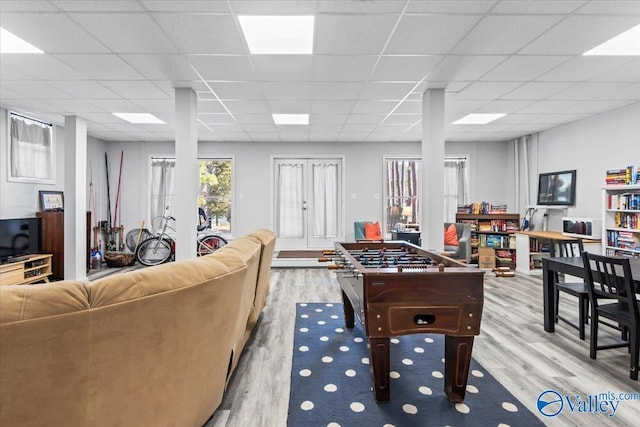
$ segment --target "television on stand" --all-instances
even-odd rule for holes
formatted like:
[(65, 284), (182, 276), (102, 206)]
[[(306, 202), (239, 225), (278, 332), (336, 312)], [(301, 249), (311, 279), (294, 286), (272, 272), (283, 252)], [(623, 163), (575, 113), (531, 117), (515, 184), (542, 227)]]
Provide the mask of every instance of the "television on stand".
[(41, 225), (40, 218), (35, 217), (33, 218), (0, 219), (0, 264), (8, 263), (21, 260), (24, 256), (40, 253)]
[(540, 173), (538, 183), (538, 193), (537, 204), (544, 206), (570, 206), (575, 205), (576, 181), (576, 169), (556, 172)]

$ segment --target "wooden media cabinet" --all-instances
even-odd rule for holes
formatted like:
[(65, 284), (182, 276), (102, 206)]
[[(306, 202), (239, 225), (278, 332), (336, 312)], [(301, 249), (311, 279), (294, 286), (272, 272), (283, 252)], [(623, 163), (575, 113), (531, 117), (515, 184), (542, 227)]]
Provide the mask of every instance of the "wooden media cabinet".
[(29, 258), (24, 260), (0, 265), (0, 285), (32, 284), (40, 281), (49, 282), (49, 278), (52, 274), (52, 254), (39, 254), (29, 256)]

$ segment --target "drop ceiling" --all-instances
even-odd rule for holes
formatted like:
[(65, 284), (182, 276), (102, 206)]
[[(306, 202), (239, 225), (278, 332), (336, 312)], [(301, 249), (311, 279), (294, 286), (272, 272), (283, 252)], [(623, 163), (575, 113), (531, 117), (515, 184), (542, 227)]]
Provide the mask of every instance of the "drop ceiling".
[[(473, 0), (423, 1), (411, 0), (265, 1), (73, 0), (0, 0), (0, 26), (47, 52), (43, 55), (2, 54), (0, 69), (0, 106), (62, 125), (67, 114), (87, 120), (89, 135), (109, 141), (174, 140), (174, 87), (191, 87), (198, 95), (198, 139), (206, 141), (414, 141), (421, 140), (421, 95), (428, 88), (445, 88), (445, 139), (450, 141), (473, 140), (508, 140), (640, 101), (640, 57), (582, 56), (582, 53), (640, 23), (640, 1), (526, 0)], [(242, 14), (315, 15), (314, 55), (250, 55), (237, 18)], [(167, 123), (163, 125), (132, 125), (115, 116), (111, 112), (151, 113)], [(468, 113), (507, 113), (504, 117), (485, 125), (451, 125)], [(309, 125), (274, 125), (272, 114), (309, 113)]]

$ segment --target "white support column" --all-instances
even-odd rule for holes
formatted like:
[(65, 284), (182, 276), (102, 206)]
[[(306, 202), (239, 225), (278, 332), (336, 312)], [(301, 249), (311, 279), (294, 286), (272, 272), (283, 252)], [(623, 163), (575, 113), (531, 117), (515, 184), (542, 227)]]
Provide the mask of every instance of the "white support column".
[(75, 116), (66, 116), (64, 128), (64, 155), (65, 159), (64, 204), (64, 279), (81, 280), (86, 278), (87, 257), (86, 236), (86, 221), (87, 203), (86, 199), (87, 187), (87, 126), (85, 121)]
[(422, 190), (421, 199), (422, 205), (421, 228), (422, 248), (440, 251), (444, 249), (444, 149), (444, 89), (429, 89), (422, 95)]
[(197, 142), (197, 94), (190, 88), (175, 88), (175, 124), (176, 132), (175, 145), (176, 167), (176, 204), (173, 211), (176, 222), (176, 260), (190, 259), (196, 256), (197, 224), (199, 177)]

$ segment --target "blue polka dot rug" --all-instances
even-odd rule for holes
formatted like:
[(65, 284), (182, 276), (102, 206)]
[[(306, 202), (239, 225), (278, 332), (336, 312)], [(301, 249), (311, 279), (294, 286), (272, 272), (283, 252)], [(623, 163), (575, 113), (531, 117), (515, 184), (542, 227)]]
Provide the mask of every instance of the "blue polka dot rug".
[(390, 401), (377, 403), (373, 393), (366, 336), (359, 322), (350, 330), (345, 328), (342, 304), (314, 303), (298, 303), (296, 309), (296, 317), (288, 419), (288, 427), (316, 426), (329, 427), (377, 426), (387, 427), (446, 426), (456, 427), (473, 426), (525, 427), (545, 426), (540, 420), (500, 384), (476, 361), (472, 359), (464, 402), (454, 404), (448, 400), (444, 391), (444, 336), (437, 334), (419, 334), (399, 336), (391, 339), (390, 362)]

